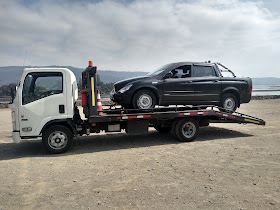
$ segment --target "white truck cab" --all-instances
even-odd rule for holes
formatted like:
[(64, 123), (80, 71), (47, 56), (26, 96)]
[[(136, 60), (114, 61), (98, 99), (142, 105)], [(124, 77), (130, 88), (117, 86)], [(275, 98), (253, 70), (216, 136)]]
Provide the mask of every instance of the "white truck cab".
[(21, 139), (30, 138), (35, 138), (41, 136), (43, 128), (47, 126), (54, 121), (67, 121), (67, 119), (72, 119), (74, 114), (74, 109), (75, 103), (78, 98), (78, 91), (76, 78), (73, 72), (66, 68), (25, 68), (19, 83), (14, 101), (10, 106), (12, 113), (13, 130), (12, 134), (14, 142), (19, 143)]

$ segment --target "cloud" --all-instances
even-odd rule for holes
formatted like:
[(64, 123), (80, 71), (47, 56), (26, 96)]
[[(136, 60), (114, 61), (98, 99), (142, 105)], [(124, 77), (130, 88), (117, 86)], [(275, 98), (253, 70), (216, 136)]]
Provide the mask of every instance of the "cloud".
[(0, 65), (22, 65), (26, 49), (27, 53), (26, 65), (71, 65), (79, 67), (85, 67), (88, 60), (92, 60), (100, 69), (149, 71), (163, 64), (179, 61), (203, 61), (207, 60), (218, 61), (233, 69), (239, 75), (255, 77), (264, 76), (275, 76), (280, 77), (280, 73), (275, 64), (280, 53), (280, 15), (272, 9), (274, 5), (279, 8), (278, 1), (270, 1), (267, 5), (261, 1), (225, 0), (217, 0), (209, 1), (203, 0), (193, 1), (173, 0), (151, 1), (146, 0), (124, 1), (70, 1), (36, 1), (29, 3), (13, 0), (0, 2)]

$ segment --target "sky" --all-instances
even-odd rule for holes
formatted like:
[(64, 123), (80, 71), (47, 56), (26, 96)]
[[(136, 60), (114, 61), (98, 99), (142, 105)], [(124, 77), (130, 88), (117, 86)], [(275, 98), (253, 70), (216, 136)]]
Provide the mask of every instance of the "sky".
[(231, 69), (239, 76), (260, 77), (280, 77), (280, 67), (276, 64), (280, 58), (280, 0), (274, 0), (210, 0), (91, 0), (51, 0), (45, 1), (41, 0), (0, 0), (0, 66), (11, 66), (34, 65), (38, 66), (55, 65), (72, 66), (85, 68), (90, 59), (100, 70), (141, 71), (149, 72), (167, 63), (185, 61), (206, 61), (219, 62)]

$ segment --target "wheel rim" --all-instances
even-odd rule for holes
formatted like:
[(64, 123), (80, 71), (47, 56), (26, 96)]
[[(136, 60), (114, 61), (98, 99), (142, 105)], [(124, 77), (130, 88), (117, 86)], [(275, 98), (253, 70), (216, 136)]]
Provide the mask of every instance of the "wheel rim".
[(67, 135), (64, 132), (60, 131), (56, 131), (50, 134), (48, 139), (48, 143), (51, 148), (56, 150), (61, 149), (65, 147), (68, 141)]
[(226, 100), (224, 102), (223, 107), (228, 110), (233, 110), (235, 106), (235, 100), (232, 98), (226, 98)]
[(146, 109), (151, 108), (153, 103), (152, 98), (150, 95), (146, 94), (142, 94), (138, 99), (137, 103), (138, 107), (142, 109)]
[(191, 138), (195, 135), (196, 131), (196, 127), (192, 122), (188, 122), (184, 124), (182, 128), (182, 134), (187, 138)]

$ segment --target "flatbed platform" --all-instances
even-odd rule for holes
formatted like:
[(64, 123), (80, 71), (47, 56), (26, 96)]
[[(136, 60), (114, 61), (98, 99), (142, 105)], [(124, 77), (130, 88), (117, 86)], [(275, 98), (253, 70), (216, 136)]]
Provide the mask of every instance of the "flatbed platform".
[(176, 107), (158, 108), (147, 110), (141, 110), (111, 109), (100, 111), (98, 112), (103, 114), (99, 115), (89, 116), (89, 123), (104, 122), (116, 122), (128, 120), (144, 119), (149, 120), (170, 120), (178, 118), (188, 117), (195, 118), (202, 118), (209, 119), (209, 123), (248, 123), (260, 125), (265, 125), (265, 121), (261, 119), (251, 116), (237, 112), (231, 113), (225, 111), (225, 112), (218, 110), (221, 108), (213, 106), (209, 109), (202, 109), (199, 107)]

